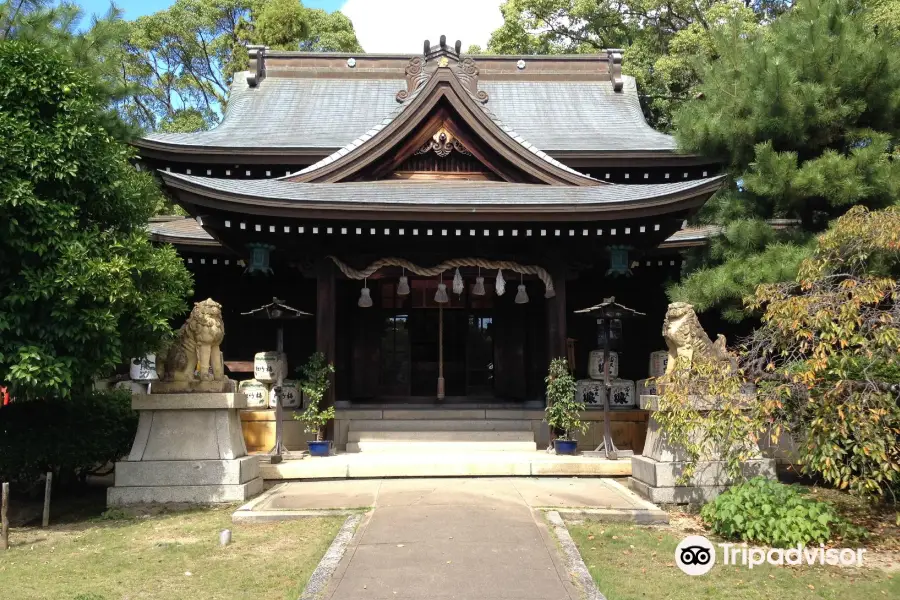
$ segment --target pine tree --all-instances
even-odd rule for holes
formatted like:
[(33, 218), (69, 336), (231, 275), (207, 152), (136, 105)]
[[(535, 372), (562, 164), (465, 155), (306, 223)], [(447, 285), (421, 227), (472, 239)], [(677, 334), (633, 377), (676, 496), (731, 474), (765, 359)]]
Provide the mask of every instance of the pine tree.
[(702, 210), (699, 220), (724, 225), (726, 230), (707, 250), (687, 262), (687, 277), (669, 290), (673, 300), (687, 300), (701, 310), (720, 309), (725, 317), (736, 322), (747, 316), (742, 302), (760, 284), (794, 279), (801, 260), (810, 255), (812, 237), (855, 204), (877, 209), (896, 204), (900, 195), (900, 155), (897, 144), (900, 127), (900, 49), (885, 32), (879, 33), (871, 14), (860, 0), (803, 0), (769, 26), (748, 34), (737, 20), (716, 35), (716, 58), (703, 66), (699, 97), (685, 104), (675, 114), (675, 129), (680, 145), (688, 151), (726, 160), (731, 183)]

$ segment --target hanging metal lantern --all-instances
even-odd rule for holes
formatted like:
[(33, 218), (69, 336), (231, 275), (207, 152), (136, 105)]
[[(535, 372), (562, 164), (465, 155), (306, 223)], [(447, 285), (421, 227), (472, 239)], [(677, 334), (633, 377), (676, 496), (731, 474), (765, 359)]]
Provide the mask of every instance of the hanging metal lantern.
[(610, 254), (610, 266), (605, 275), (611, 275), (616, 276), (621, 275), (630, 276), (632, 273), (629, 267), (628, 253), (629, 247), (625, 246), (610, 246), (608, 250)]
[(358, 301), (358, 306), (364, 308), (368, 308), (373, 305), (373, 301), (371, 297), (370, 290), (367, 286), (367, 278), (364, 282), (364, 288), (361, 289), (361, 295)]
[(498, 296), (502, 296), (505, 292), (505, 280), (502, 274), (502, 269), (498, 269), (498, 273), (495, 282), (495, 290)]
[(472, 293), (474, 295), (481, 296), (485, 295), (484, 278), (480, 274), (480, 267), (478, 267), (478, 275), (476, 278), (476, 282), (473, 288)]
[(403, 270), (403, 275), (399, 279), (397, 287), (397, 295), (401, 295), (401, 296), (410, 294), (410, 289), (407, 276), (405, 274), (405, 267)]
[(453, 293), (457, 294), (458, 296), (462, 294), (464, 290), (464, 282), (461, 276), (459, 269), (457, 267), (453, 281)]
[(256, 274), (254, 273), (272, 274), (273, 272), (270, 266), (270, 252), (275, 249), (275, 246), (268, 244), (256, 243), (246, 244), (251, 253), (249, 264), (245, 270), (245, 273)]

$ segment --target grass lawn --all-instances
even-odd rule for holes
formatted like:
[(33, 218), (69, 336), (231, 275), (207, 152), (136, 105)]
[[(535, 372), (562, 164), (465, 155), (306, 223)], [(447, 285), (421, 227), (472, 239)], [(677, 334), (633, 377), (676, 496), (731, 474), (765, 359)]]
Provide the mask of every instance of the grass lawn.
[[(110, 519), (97, 518), (43, 529), (21, 528), (11, 530), (11, 550), (0, 554), (0, 596), (3, 600), (36, 599), (71, 600), (164, 600), (296, 599), (346, 517), (311, 518), (279, 523), (244, 525), (230, 523), (234, 506)], [(219, 547), (219, 532), (231, 528), (234, 541), (227, 547)]]
[(568, 524), (568, 528), (601, 592), (610, 600), (660, 599), (681, 600), (711, 599), (772, 600), (855, 599), (876, 600), (880, 598), (900, 599), (900, 575), (869, 568), (856, 569), (828, 567), (774, 567), (766, 565), (750, 570), (743, 566), (721, 565), (721, 556), (712, 571), (705, 575), (692, 577), (685, 574), (674, 564), (674, 549), (684, 536), (662, 528), (609, 523), (585, 522)]

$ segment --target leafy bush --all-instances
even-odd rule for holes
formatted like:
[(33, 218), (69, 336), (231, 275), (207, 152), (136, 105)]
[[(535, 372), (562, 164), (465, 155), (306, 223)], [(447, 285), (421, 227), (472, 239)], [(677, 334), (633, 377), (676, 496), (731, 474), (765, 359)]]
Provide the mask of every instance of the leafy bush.
[(0, 479), (22, 485), (32, 484), (44, 473), (53, 471), (55, 480), (64, 486), (118, 459), (128, 452), (133, 441), (137, 425), (137, 414), (131, 410), (131, 395), (126, 391), (88, 393), (65, 399), (52, 399), (14, 402), (0, 409)]
[(305, 423), (305, 432), (310, 433), (317, 433), (317, 441), (324, 441), (326, 424), (335, 417), (335, 410), (332, 405), (324, 409), (320, 409), (320, 404), (324, 399), (330, 384), (330, 376), (335, 372), (334, 365), (327, 362), (325, 355), (321, 352), (314, 352), (307, 363), (300, 368), (303, 375), (301, 382), (301, 388), (308, 401), (306, 409), (299, 415), (295, 414), (294, 418)]
[(587, 424), (581, 421), (580, 416), (586, 405), (576, 397), (576, 383), (569, 371), (567, 360), (560, 358), (551, 360), (548, 376), (544, 379), (546, 383), (547, 407), (545, 411), (547, 424), (555, 431), (559, 432), (562, 440), (575, 440), (576, 434), (586, 430)]
[(717, 534), (726, 538), (766, 544), (775, 547), (795, 547), (798, 543), (803, 545), (823, 543), (838, 536), (860, 536), (865, 533), (852, 526), (839, 516), (833, 506), (827, 503), (805, 497), (800, 488), (783, 484), (763, 477), (756, 477), (742, 484), (734, 486), (703, 507), (701, 515), (705, 523)]

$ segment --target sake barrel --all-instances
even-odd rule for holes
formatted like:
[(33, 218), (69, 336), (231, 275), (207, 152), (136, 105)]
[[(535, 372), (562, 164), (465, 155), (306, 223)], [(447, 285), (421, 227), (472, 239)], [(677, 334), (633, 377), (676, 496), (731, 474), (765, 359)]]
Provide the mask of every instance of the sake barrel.
[(272, 389), (269, 396), (269, 404), (270, 408), (275, 408), (280, 401), (283, 408), (294, 409), (302, 408), (302, 393), (298, 382), (293, 380), (284, 380), (281, 386), (275, 385)]
[(279, 376), (283, 377), (286, 372), (286, 358), (284, 353), (272, 352), (261, 352), (254, 355), (254, 376), (257, 381), (268, 383), (278, 382)]
[(638, 397), (645, 395), (658, 395), (658, 387), (655, 379), (651, 378), (649, 379), (641, 379), (636, 382), (636, 391)]
[[(604, 366), (603, 362), (604, 350), (595, 350), (590, 352), (589, 357), (588, 373), (589, 377), (593, 379), (602, 380), (604, 376)], [(618, 377), (619, 369), (618, 353), (610, 351), (609, 356), (610, 360), (609, 373), (610, 378), (614, 378)]]
[(240, 382), (238, 388), (239, 392), (244, 394), (247, 398), (247, 404), (248, 408), (266, 408), (269, 404), (269, 386), (262, 382), (253, 379)]
[(158, 376), (156, 370), (156, 358), (154, 354), (148, 354), (143, 357), (131, 359), (130, 370), (130, 379), (136, 381), (146, 381), (157, 380)]
[(591, 379), (583, 379), (576, 382), (576, 400), (583, 402), (588, 409), (602, 409), (605, 401), (605, 387), (603, 383), (599, 381)]
[(619, 379), (611, 381), (610, 392), (610, 408), (615, 409), (631, 409), (636, 407), (635, 394), (635, 382), (631, 380)]
[(658, 351), (650, 353), (649, 368), (649, 377), (662, 377), (665, 373), (668, 362), (668, 351)]

